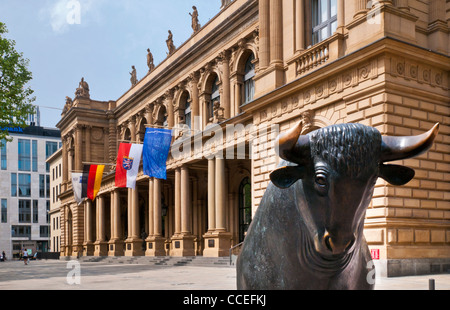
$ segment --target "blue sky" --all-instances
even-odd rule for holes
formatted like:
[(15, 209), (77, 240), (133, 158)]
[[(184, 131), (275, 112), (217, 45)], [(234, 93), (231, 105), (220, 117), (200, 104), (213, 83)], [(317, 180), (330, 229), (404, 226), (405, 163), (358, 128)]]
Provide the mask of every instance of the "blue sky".
[[(169, 29), (173, 32), (175, 46), (179, 46), (189, 38), (192, 33), (190, 13), (194, 4), (198, 8), (200, 24), (204, 25), (219, 12), (221, 1), (216, 0), (41, 0), (0, 0), (0, 21), (6, 24), (9, 33), (5, 36), (16, 41), (16, 49), (31, 61), (29, 68), (33, 75), (33, 79), (30, 83), (36, 97), (35, 104), (41, 106), (41, 126), (54, 127), (60, 119), (61, 111), (43, 107), (63, 108), (66, 96), (74, 97), (74, 93), (82, 76), (89, 83), (91, 98), (95, 100), (117, 100), (130, 86), (131, 65), (135, 65), (139, 80), (149, 71), (146, 62), (147, 48), (151, 48), (156, 66), (165, 59), (167, 51), (166, 41)], [(79, 24), (76, 19), (74, 2), (79, 4)]]

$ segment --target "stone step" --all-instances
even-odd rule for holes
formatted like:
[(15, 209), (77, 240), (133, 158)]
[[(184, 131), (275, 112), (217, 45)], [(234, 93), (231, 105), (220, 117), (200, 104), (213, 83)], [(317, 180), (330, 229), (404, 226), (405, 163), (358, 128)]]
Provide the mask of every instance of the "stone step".
[[(100, 262), (111, 264), (140, 264), (160, 266), (199, 266), (222, 267), (226, 267), (230, 266), (230, 262), (228, 257), (222, 257), (218, 258), (212, 257), (204, 257), (200, 256), (190, 257), (147, 257), (143, 256), (137, 257), (127, 257), (123, 256), (121, 257), (82, 257), (77, 259), (81, 262), (93, 263)], [(61, 258), (64, 260), (69, 260), (66, 258)]]

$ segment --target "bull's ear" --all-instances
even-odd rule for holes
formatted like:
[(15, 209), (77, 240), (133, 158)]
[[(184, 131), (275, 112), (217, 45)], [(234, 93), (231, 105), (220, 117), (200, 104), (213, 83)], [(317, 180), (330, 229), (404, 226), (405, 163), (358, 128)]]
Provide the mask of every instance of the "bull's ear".
[(303, 166), (288, 166), (279, 168), (270, 174), (270, 178), (273, 184), (281, 189), (285, 189), (290, 187), (296, 182), (303, 177), (305, 169)]
[(404, 166), (394, 165), (384, 165), (383, 163), (380, 167), (379, 177), (383, 178), (383, 179), (391, 184), (396, 186), (405, 185), (413, 179), (415, 175), (415, 171), (412, 169)]

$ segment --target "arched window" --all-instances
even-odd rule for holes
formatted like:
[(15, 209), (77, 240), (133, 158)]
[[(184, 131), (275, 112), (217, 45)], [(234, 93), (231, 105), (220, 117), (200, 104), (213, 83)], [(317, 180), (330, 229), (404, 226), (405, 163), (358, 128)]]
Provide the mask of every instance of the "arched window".
[(239, 189), (239, 242), (243, 242), (248, 229), (252, 220), (251, 195), (251, 186), (250, 181), (247, 176), (241, 183)]
[(126, 128), (124, 136), (124, 140), (127, 141), (131, 141), (131, 132), (129, 128)]
[(185, 125), (187, 125), (190, 129), (192, 124), (191, 119), (192, 114), (191, 113), (191, 103), (190, 96), (188, 92), (186, 92), (186, 96), (184, 96), (184, 107)]
[(219, 84), (218, 86), (219, 80), (217, 75), (212, 84), (212, 91), (210, 103), (208, 109), (208, 114), (209, 118), (214, 118), (214, 105), (218, 103), (220, 106), (220, 97)]
[(245, 104), (252, 101), (254, 97), (255, 89), (255, 83), (253, 77), (254, 79), (255, 73), (255, 66), (253, 62), (255, 59), (253, 52), (248, 58), (245, 65), (244, 80), (244, 100), (243, 104)]

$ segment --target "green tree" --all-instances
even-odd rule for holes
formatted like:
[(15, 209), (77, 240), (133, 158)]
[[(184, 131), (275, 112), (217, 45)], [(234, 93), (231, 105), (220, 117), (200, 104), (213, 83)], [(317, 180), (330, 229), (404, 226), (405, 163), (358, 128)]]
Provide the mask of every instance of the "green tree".
[(34, 91), (26, 85), (32, 78), (32, 73), (28, 71), (29, 60), (23, 58), (23, 54), (15, 51), (15, 41), (8, 39), (4, 36), (8, 31), (5, 24), (0, 21), (0, 144), (3, 139), (7, 141), (12, 141), (5, 127), (18, 127), (22, 128), (26, 127), (26, 120), (29, 114), (34, 113), (35, 107), (31, 104), (36, 99), (32, 95)]

